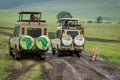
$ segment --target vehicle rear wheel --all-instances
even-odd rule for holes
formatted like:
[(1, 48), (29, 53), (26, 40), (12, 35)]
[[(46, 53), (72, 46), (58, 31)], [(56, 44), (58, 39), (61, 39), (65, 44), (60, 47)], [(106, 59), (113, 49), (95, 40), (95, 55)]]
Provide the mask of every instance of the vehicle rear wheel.
[(54, 56), (56, 51), (52, 49), (52, 53)]
[(44, 53), (42, 54), (41, 54), (40, 58), (41, 60), (45, 60), (46, 58), (46, 54)]
[(20, 51), (19, 53), (17, 50), (14, 50), (14, 58), (15, 60), (19, 60), (21, 57)]
[(52, 50), (52, 54), (55, 55), (56, 50), (52, 47), (51, 46)]
[(56, 53), (55, 47), (54, 49), (51, 42), (51, 50), (53, 55), (55, 55), (55, 51)]
[(81, 52), (75, 52), (75, 54), (79, 59), (81, 56)]
[(9, 55), (13, 56), (12, 48), (9, 46)]
[(56, 54), (57, 57), (60, 57), (61, 55), (61, 53), (59, 49), (57, 49)]

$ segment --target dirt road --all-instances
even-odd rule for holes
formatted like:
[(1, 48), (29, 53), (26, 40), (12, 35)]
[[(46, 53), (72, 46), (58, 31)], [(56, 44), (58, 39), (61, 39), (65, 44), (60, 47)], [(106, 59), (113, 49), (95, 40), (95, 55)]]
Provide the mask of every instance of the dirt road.
[[(5, 79), (8, 80), (26, 80), (22, 77), (26, 77), (25, 76), (29, 71), (31, 71), (32, 68), (38, 65), (39, 65), (40, 69), (41, 67), (42, 74), (39, 74), (38, 78), (41, 75), (42, 80), (120, 80), (120, 70), (113, 66), (107, 63), (106, 63), (104, 59), (100, 57), (97, 58), (97, 61), (93, 62), (90, 61), (90, 54), (88, 53), (84, 53), (81, 58), (79, 58), (71, 56), (58, 57), (54, 56), (51, 55), (47, 56), (47, 58), (45, 62), (43, 61), (33, 59), (29, 61), (30, 60), (26, 60), (28, 59), (17, 61), (22, 64), (22, 67), (18, 69), (14, 69), (12, 73)], [(52, 65), (52, 68), (47, 68), (46, 70), (45, 65), (46, 64), (43, 64), (47, 62), (51, 67)], [(34, 70), (33, 70), (32, 73), (36, 71)], [(39, 80), (39, 79), (40, 78), (36, 79)], [(29, 77), (28, 75), (27, 77)]]
[(50, 73), (49, 74), (50, 79), (44, 79), (47, 80), (120, 80), (120, 70), (117, 69), (105, 62), (103, 58), (99, 57), (97, 61), (95, 62), (91, 62), (89, 56), (90, 58), (90, 55), (85, 53), (84, 54), (81, 59), (74, 57), (67, 57), (59, 58), (53, 57), (48, 60), (48, 61), (54, 68), (52, 72)]

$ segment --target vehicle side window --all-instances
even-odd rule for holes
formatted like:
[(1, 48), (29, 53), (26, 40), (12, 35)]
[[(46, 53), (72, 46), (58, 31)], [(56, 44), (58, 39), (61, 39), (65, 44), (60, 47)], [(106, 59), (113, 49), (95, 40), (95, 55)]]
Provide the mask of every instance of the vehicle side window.
[(57, 30), (56, 33), (56, 38), (60, 38), (61, 36), (61, 30)]
[(19, 37), (20, 30), (20, 26), (16, 26), (14, 31), (14, 35), (15, 37)]

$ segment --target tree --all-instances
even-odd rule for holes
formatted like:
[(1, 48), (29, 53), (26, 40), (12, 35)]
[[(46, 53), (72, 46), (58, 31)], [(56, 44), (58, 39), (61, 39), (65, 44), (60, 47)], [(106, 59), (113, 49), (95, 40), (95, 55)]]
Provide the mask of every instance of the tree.
[(64, 11), (60, 12), (57, 14), (57, 19), (59, 20), (61, 18), (72, 18), (72, 17), (71, 13)]
[(101, 19), (102, 21), (102, 16), (98, 16), (97, 19), (96, 23), (97, 22), (98, 23), (102, 23)]

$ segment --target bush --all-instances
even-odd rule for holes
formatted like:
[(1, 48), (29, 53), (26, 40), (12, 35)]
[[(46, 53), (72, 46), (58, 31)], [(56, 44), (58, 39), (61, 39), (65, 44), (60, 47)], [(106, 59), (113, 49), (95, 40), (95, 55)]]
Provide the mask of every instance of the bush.
[(88, 23), (92, 23), (94, 22), (90, 20), (88, 21), (86, 22)]

